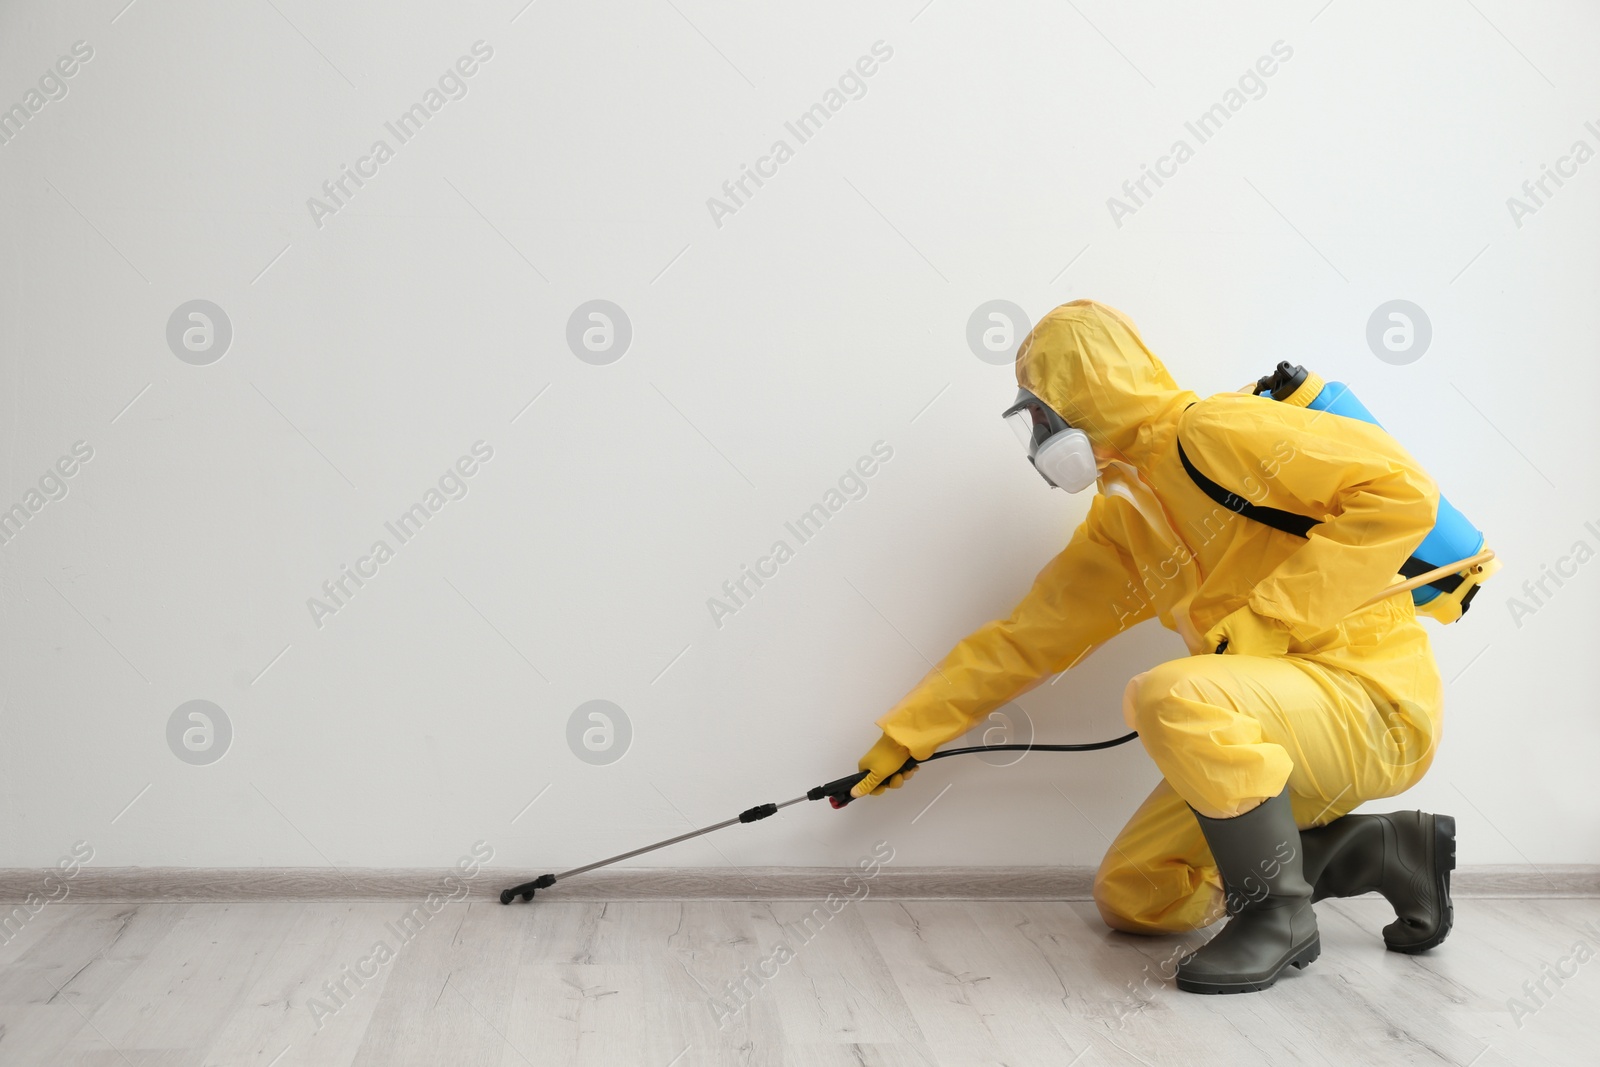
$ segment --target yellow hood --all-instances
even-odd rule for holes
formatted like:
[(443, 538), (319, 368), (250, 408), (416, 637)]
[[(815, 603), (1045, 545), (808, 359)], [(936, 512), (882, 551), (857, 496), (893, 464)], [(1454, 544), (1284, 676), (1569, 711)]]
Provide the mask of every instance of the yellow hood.
[(1143, 469), (1184, 408), (1198, 397), (1178, 387), (1160, 360), (1146, 347), (1130, 320), (1119, 311), (1092, 301), (1078, 299), (1055, 308), (1032, 329), (1019, 348), (1016, 364), (1017, 383), (1047, 403), (1072, 426), (1083, 430), (1097, 447)]

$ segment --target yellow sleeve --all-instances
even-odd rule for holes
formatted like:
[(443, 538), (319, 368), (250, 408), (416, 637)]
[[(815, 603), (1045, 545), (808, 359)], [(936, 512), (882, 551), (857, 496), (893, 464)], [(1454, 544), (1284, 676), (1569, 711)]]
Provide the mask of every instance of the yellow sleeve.
[(1109, 637), (1154, 614), (1148, 598), (1135, 596), (1130, 587), (1137, 574), (1131, 558), (1115, 539), (1124, 502), (1096, 494), (1089, 513), (1065, 548), (1039, 573), (1030, 589), (1007, 618), (989, 622), (962, 640), (908, 695), (877, 721), (877, 726), (921, 760), (995, 709), (1048, 676), (1065, 670)]
[(1249, 396), (1218, 396), (1196, 404), (1184, 418), (1179, 437), (1200, 470), (1214, 480), (1258, 503), (1322, 520), (1304, 542), (1256, 585), (1246, 604), (1257, 614), (1281, 620), (1302, 640), (1332, 628), (1393, 579), (1436, 522), (1439, 489), (1421, 467), (1384, 429), (1355, 419)]

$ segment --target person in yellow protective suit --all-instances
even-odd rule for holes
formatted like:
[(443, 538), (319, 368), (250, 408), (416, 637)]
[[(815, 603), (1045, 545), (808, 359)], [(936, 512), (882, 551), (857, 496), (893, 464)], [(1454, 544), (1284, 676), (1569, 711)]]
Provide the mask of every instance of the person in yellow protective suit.
[[(1073, 489), (1099, 482), (1086, 518), (1008, 617), (982, 626), (962, 641), (878, 723), (883, 735), (858, 765), (869, 774), (853, 791), (858, 797), (901, 786), (906, 757), (924, 759), (1002, 704), (1075, 663), (1115, 634), (1153, 617), (1182, 636), (1190, 654), (1138, 674), (1125, 689), (1123, 712), (1164, 777), (1114, 841), (1095, 878), (1094, 898), (1107, 925), (1131, 933), (1187, 932), (1232, 915), (1223, 932), (1179, 965), (1178, 986), (1202, 993), (1265, 989), (1287, 965), (1304, 967), (1320, 952), (1312, 900), (1381, 891), (1398, 911), (1383, 937), (1391, 949), (1413, 953), (1438, 945), (1450, 928), (1449, 871), (1454, 865), (1454, 820), (1421, 812), (1350, 815), (1360, 803), (1406, 791), (1427, 771), (1440, 738), (1442, 687), (1431, 649), (1408, 592), (1357, 608), (1387, 585), (1434, 524), (1438, 490), (1416, 462), (1380, 427), (1242, 391), (1200, 398), (1178, 386), (1123, 314), (1099, 303), (1076, 300), (1053, 310), (1023, 339), (1016, 362), (1020, 412), (1034, 420), (1031, 460), (1051, 484)], [(1186, 471), (1184, 461), (1253, 503), (1322, 520), (1304, 539), (1255, 521), (1215, 503)]]

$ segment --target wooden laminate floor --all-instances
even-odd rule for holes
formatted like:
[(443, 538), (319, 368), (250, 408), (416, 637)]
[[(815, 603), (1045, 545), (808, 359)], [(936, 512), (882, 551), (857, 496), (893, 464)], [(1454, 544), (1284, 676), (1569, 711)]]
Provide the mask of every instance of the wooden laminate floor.
[(552, 895), (525, 906), (459, 902), (405, 923), (406, 905), (394, 903), (64, 904), (45, 906), (0, 948), (0, 1063), (93, 1067), (177, 1065), (517, 1065), (606, 1064), (681, 1067), (716, 1064), (1280, 1065), (1285, 1064), (1594, 1065), (1600, 1055), (1600, 900), (1458, 900), (1456, 929), (1444, 946), (1421, 958), (1384, 952), (1377, 931), (1391, 916), (1379, 897), (1319, 904), (1323, 958), (1264, 993), (1221, 998), (1181, 994), (1164, 976), (1164, 963), (1187, 942), (1111, 934), (1087, 903), (845, 901), (836, 915), (803, 902), (562, 903)]

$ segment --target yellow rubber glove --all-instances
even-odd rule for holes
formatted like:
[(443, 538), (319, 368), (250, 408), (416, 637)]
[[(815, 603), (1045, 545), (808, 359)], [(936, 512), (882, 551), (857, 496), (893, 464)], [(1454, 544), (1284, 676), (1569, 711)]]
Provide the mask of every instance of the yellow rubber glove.
[(903, 774), (896, 773), (910, 757), (910, 751), (885, 733), (858, 763), (858, 769), (869, 772), (867, 776), (851, 790), (851, 797), (859, 798), (869, 794), (876, 795), (882, 794), (886, 788), (899, 788), (917, 771), (915, 767)]
[(1227, 647), (1219, 649), (1226, 654), (1272, 657), (1281, 657), (1287, 653), (1291, 635), (1286, 625), (1277, 619), (1260, 615), (1247, 606), (1243, 606), (1228, 615), (1211, 629), (1206, 636), (1209, 647), (1217, 651), (1225, 640)]

